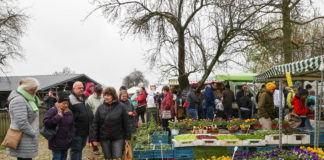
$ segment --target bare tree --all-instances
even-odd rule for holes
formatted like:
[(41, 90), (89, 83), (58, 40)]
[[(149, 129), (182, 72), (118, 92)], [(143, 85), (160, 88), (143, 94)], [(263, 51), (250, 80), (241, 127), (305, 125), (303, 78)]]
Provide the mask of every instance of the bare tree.
[(136, 87), (134, 86), (144, 85), (140, 87), (147, 87), (149, 83), (148, 80), (146, 80), (143, 73), (142, 72), (135, 69), (134, 70), (133, 72), (132, 72), (123, 79), (123, 85), (127, 87), (127, 88)]
[[(110, 22), (113, 22), (118, 19), (123, 29), (125, 29), (125, 33), (130, 33), (136, 35), (142, 35), (146, 37), (148, 41), (152, 41), (156, 42), (156, 46), (149, 52), (149, 60), (151, 65), (164, 70), (164, 75), (170, 75), (170, 73), (176, 73), (178, 77), (179, 83), (182, 89), (189, 87), (189, 83), (188, 76), (197, 70), (187, 70), (186, 65), (186, 61), (188, 61), (186, 50), (186, 35), (188, 35), (188, 30), (193, 19), (208, 6), (213, 4), (215, 0), (195, 0), (191, 1), (183, 0), (94, 0), (94, 4), (98, 7), (93, 11), (100, 9)], [(175, 69), (178, 72), (174, 72)]]
[(8, 61), (9, 59), (22, 58), (23, 56), (21, 52), (22, 49), (20, 45), (20, 39), (24, 32), (23, 30), (26, 25), (26, 22), (28, 17), (19, 9), (18, 9), (14, 0), (0, 0), (0, 69), (3, 73), (5, 67), (8, 65)]
[(52, 74), (55, 75), (66, 75), (75, 74), (76, 72), (72, 70), (72, 69), (68, 67), (65, 67), (61, 70), (63, 71), (56, 71)]

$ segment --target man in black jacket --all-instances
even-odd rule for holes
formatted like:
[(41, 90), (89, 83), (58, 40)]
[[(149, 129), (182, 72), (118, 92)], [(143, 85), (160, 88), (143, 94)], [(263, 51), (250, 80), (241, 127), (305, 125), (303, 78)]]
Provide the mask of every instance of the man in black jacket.
[(253, 95), (249, 92), (247, 88), (247, 84), (243, 84), (242, 89), (242, 90), (237, 93), (236, 97), (237, 103), (240, 109), (241, 117), (243, 119), (247, 119), (251, 118), (252, 108), (252, 103), (251, 98)]
[(89, 132), (90, 126), (92, 122), (93, 116), (93, 114), (91, 110), (85, 103), (86, 98), (83, 94), (84, 87), (82, 83), (83, 82), (78, 81), (73, 84), (73, 91), (69, 97), (70, 101), (70, 105), (69, 107), (73, 113), (75, 127), (76, 129), (75, 136), (73, 137), (71, 149), (70, 154), (70, 160), (81, 160), (82, 158), (82, 151), (86, 144), (87, 138), (89, 136)]

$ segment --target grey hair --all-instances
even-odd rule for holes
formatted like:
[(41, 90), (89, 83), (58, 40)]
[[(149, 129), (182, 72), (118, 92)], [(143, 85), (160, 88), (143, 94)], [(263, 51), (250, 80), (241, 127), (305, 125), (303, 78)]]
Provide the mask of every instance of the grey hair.
[(77, 81), (73, 83), (73, 88), (75, 88), (78, 83), (81, 83), (82, 85), (84, 84), (80, 81)]
[(29, 90), (32, 89), (37, 88), (38, 91), (39, 84), (40, 85), (38, 80), (34, 78), (30, 77), (26, 77), (28, 78), (24, 78), (20, 80), (19, 81), (19, 86), (25, 90)]

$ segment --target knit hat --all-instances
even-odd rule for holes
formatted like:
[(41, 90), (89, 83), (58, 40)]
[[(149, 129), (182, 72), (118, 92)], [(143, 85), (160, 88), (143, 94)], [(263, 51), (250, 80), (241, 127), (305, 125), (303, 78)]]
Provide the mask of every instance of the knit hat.
[(122, 86), (121, 85), (120, 90), (127, 90), (127, 87), (126, 86)]
[(94, 86), (94, 92), (98, 94), (101, 94), (103, 90), (102, 86), (99, 84), (98, 84)]
[(276, 89), (276, 85), (273, 83), (270, 82), (266, 84), (266, 90), (275, 90)]
[(58, 103), (60, 103), (64, 101), (69, 101), (69, 94), (67, 92), (63, 91), (64, 92), (60, 92), (58, 95)]

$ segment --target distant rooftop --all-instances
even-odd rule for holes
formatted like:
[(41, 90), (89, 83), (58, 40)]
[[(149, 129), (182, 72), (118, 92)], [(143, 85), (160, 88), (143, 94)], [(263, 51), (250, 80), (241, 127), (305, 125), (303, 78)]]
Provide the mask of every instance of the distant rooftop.
[(82, 81), (87, 81), (92, 82), (96, 84), (100, 84), (84, 74), (70, 74), (68, 75), (40, 75), (20, 76), (14, 76), (0, 77), (0, 92), (3, 91), (10, 91), (16, 89), (18, 86), (18, 81), (23, 78), (30, 77), (36, 78), (39, 81), (40, 85), (39, 89), (40, 91), (44, 91), (59, 85), (61, 85), (71, 81), (81, 80)]

